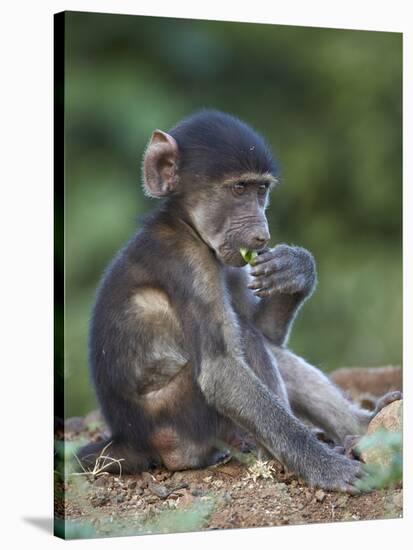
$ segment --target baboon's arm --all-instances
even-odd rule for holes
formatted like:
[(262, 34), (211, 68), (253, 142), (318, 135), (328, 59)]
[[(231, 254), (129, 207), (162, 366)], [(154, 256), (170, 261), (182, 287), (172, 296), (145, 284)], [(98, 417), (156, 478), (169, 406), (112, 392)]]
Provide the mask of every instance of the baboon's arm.
[(316, 266), (312, 255), (305, 249), (281, 244), (259, 255), (251, 272), (254, 278), (248, 286), (260, 300), (255, 309), (254, 319), (258, 327), (271, 342), (277, 345), (283, 345), (287, 342), (289, 333), (295, 318), (301, 306), (314, 290), (316, 283)]
[(208, 319), (208, 315), (199, 315), (191, 320), (191, 325), (198, 335), (191, 340), (197, 347), (194, 354), (198, 383), (207, 401), (222, 414), (230, 418), (253, 434), (260, 443), (289, 469), (295, 472), (310, 484), (328, 488), (345, 490), (351, 487), (360, 468), (355, 462), (333, 452), (318, 441), (311, 431), (287, 410), (280, 399), (267, 388), (253, 372), (243, 358), (238, 335), (230, 314), (219, 320)]

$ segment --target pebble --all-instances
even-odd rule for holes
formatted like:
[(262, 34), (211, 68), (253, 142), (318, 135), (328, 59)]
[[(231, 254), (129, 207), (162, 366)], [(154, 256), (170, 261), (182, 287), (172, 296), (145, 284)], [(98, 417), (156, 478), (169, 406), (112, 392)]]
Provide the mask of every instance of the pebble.
[(141, 474), (142, 482), (142, 487), (147, 487), (149, 484), (154, 482), (154, 479), (152, 475), (148, 472), (144, 472)]
[(338, 507), (342, 507), (347, 505), (348, 500), (348, 496), (346, 495), (340, 495), (336, 500), (336, 504)]
[(315, 493), (315, 498), (318, 502), (322, 502), (324, 501), (326, 497), (326, 493), (322, 490), (317, 490)]
[(221, 480), (214, 480), (212, 483), (213, 486), (219, 488), (223, 486), (224, 484), (225, 483)]
[(174, 482), (179, 482), (184, 480), (185, 478), (185, 472), (177, 471), (179, 472), (174, 472), (171, 479)]
[(172, 491), (165, 486), (158, 484), (154, 482), (150, 482), (148, 485), (148, 489), (154, 494), (161, 499), (165, 499), (170, 495)]
[(94, 480), (94, 486), (99, 487), (106, 487), (108, 486), (110, 477), (107, 475), (101, 475)]

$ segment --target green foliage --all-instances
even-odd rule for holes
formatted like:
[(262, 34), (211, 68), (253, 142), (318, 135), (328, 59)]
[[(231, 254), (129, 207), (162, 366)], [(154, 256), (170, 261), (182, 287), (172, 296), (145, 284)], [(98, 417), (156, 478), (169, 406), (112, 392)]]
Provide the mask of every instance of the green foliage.
[(371, 32), (85, 13), (68, 13), (66, 24), (66, 139), (65, 143), (66, 253), (66, 295), (65, 400), (67, 416), (85, 413), (95, 405), (87, 370), (87, 325), (98, 280), (109, 260), (136, 228), (136, 218), (148, 212), (155, 204), (139, 190), (141, 158), (148, 138), (155, 127), (166, 130), (195, 109), (207, 106), (234, 113), (263, 133), (279, 160), (283, 185), (274, 191), (268, 213), (273, 245), (283, 242), (305, 246), (314, 253), (318, 266), (319, 288), (304, 309), (292, 334), (291, 347), (328, 370), (343, 365), (374, 365), (401, 362), (402, 273), (401, 268), (401, 33)]
[(368, 476), (359, 481), (357, 486), (360, 490), (367, 491), (375, 489), (383, 489), (397, 484), (402, 481), (403, 469), (402, 442), (402, 432), (393, 432), (383, 429), (376, 431), (376, 432), (362, 438), (356, 447), (358, 452), (373, 451), (387, 458), (382, 464), (378, 463), (365, 464), (364, 468)]

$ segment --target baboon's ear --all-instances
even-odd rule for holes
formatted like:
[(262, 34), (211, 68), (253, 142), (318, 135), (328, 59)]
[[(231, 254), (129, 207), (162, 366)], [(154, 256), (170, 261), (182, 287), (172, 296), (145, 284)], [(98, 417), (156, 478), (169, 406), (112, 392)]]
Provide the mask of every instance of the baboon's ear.
[(160, 130), (155, 130), (153, 133), (145, 153), (143, 163), (143, 169), (144, 189), (148, 195), (156, 198), (160, 198), (168, 195), (176, 190), (178, 182), (177, 166), (179, 153), (177, 142), (172, 136)]

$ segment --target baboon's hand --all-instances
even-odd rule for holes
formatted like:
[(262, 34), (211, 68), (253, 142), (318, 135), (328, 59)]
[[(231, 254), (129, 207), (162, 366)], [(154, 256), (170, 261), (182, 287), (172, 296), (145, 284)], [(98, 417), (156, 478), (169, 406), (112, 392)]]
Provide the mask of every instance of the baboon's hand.
[(365, 474), (362, 463), (353, 459), (337, 453), (331, 449), (328, 454), (328, 460), (322, 457), (315, 468), (310, 468), (305, 480), (309, 485), (322, 488), (322, 489), (339, 491), (354, 494), (361, 492), (357, 487), (357, 481), (362, 478)]
[(266, 249), (259, 254), (255, 261), (254, 267), (251, 272), (255, 279), (248, 286), (257, 296), (261, 297), (270, 296), (276, 293), (287, 294), (300, 294), (303, 298), (308, 296), (314, 288), (316, 281), (316, 268), (314, 259), (311, 253), (305, 249), (300, 247), (294, 247), (282, 244), (270, 249)]

